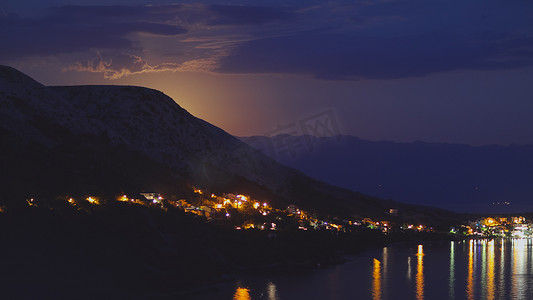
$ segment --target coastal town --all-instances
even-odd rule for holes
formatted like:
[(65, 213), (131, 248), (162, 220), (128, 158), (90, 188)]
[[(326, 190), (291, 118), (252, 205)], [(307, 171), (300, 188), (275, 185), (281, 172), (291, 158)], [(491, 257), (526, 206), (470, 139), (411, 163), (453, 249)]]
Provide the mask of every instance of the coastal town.
[[(234, 230), (268, 230), (272, 231), (283, 230), (291, 228), (305, 231), (310, 230), (325, 230), (333, 233), (358, 231), (364, 229), (373, 230), (386, 234), (394, 232), (439, 232), (429, 224), (408, 222), (398, 222), (401, 211), (395, 208), (390, 208), (384, 215), (390, 218), (383, 217), (379, 219), (367, 217), (356, 217), (349, 219), (332, 217), (325, 219), (303, 210), (292, 204), (284, 208), (276, 208), (267, 203), (254, 199), (247, 195), (235, 193), (213, 194), (194, 187), (191, 199), (166, 199), (158, 193), (152, 192), (143, 192), (134, 197), (123, 195), (116, 197), (117, 201), (134, 205), (158, 208), (165, 211), (169, 209), (177, 209), (189, 214), (193, 214), (210, 222), (227, 227), (231, 226)], [(503, 215), (490, 215), (468, 220), (449, 228), (448, 234), (452, 237), (462, 237), (479, 238), (488, 237), (531, 238), (533, 231), (533, 223), (523, 216)], [(70, 198), (66, 199), (69, 204), (82, 210), (83, 204), (100, 205), (104, 201), (94, 196), (89, 196), (84, 199), (78, 199)], [(25, 200), (29, 206), (37, 206), (39, 202), (32, 198)]]

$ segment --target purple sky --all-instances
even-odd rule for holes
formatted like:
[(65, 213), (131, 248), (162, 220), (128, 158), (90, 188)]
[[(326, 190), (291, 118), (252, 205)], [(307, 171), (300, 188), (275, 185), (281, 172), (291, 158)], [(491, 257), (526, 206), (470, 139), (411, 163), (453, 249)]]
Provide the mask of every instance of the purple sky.
[(191, 113), (239, 136), (272, 134), (279, 126), (285, 127), (326, 111), (332, 111), (342, 133), (372, 140), (410, 141), (417, 140), (473, 144), (533, 144), (533, 2), (522, 0), (449, 0), (251, 1), (193, 1), (181, 3), (141, 0), (20, 0), (0, 4), (0, 63), (16, 67), (46, 85), (94, 84), (122, 84), (147, 86), (165, 92)]

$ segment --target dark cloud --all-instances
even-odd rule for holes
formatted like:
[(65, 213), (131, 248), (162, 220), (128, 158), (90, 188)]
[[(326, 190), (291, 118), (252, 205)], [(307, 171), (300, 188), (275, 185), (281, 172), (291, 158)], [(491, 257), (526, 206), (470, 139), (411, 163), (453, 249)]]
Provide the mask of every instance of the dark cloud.
[(227, 5), (211, 5), (208, 10), (216, 14), (215, 19), (209, 22), (209, 25), (249, 25), (262, 24), (274, 21), (279, 21), (288, 20), (293, 17), (293, 13), (284, 10), (279, 8), (269, 7), (239, 6)]
[(124, 20), (148, 21), (155, 22), (173, 22), (187, 24), (203, 24), (211, 26), (222, 25), (249, 25), (262, 24), (275, 21), (281, 21), (290, 19), (294, 14), (286, 9), (271, 7), (245, 6), (240, 5), (198, 4), (170, 4), (168, 5), (146, 6), (75, 6), (71, 5), (67, 6), (55, 7), (51, 9), (52, 13), (59, 16), (67, 16), (78, 21), (83, 20), (94, 20), (94, 18), (107, 21), (119, 19)]
[(150, 22), (168, 24), (184, 23), (196, 23), (206, 19), (205, 9), (205, 5), (192, 5), (170, 4), (169, 5), (149, 6), (84, 6), (72, 5), (53, 7), (49, 9), (49, 13), (56, 17), (63, 18), (67, 18), (77, 23), (95, 22), (95, 20), (105, 22)]
[[(52, 14), (38, 18), (22, 18), (14, 16), (5, 16), (0, 18), (0, 39), (5, 42), (0, 49), (0, 53), (4, 58), (18, 58), (33, 55), (52, 55), (60, 53), (68, 53), (86, 51), (90, 49), (131, 49), (134, 45), (126, 35), (133, 33), (145, 33), (157, 35), (172, 36), (186, 33), (187, 31), (184, 27), (170, 24), (146, 21), (138, 17), (146, 13), (139, 7), (97, 7), (84, 7), (70, 6), (51, 9)], [(128, 18), (120, 18), (121, 14)]]
[(158, 23), (140, 22), (129, 22), (125, 23), (110, 23), (101, 26), (112, 32), (115, 32), (116, 35), (121, 35), (134, 32), (146, 33), (158, 35), (165, 35), (169, 36), (183, 34), (187, 32), (187, 31), (184, 27)]
[(533, 38), (525, 36), (487, 33), (462, 36), (438, 32), (434, 32), (411, 36), (387, 38), (372, 38), (346, 34), (330, 34), (323, 32), (308, 32), (297, 35), (253, 40), (240, 45), (232, 54), (221, 61), (218, 71), (226, 73), (283, 73), (310, 74), (323, 79), (349, 79), (368, 78), (389, 79), (413, 76), (420, 76), (432, 73), (462, 69), (485, 70), (505, 69), (531, 65), (533, 61)]
[(263, 32), (235, 47), (229, 55), (221, 60), (218, 71), (225, 73), (277, 73), (310, 74), (318, 78), (329, 79), (348, 79), (369, 78), (390, 79), (424, 75), (432, 73), (466, 69), (475, 70), (489, 70), (508, 69), (531, 65), (533, 58), (533, 20), (530, 16), (533, 8), (533, 3), (515, 1), (507, 3), (497, 0), (474, 0), (470, 1), (438, 0), (431, 1), (415, 0), (394, 1), (330, 2), (299, 10), (298, 21), (304, 20), (308, 27), (298, 33), (284, 32), (266, 38)]
[[(17, 58), (34, 55), (41, 55), (46, 56), (61, 53), (66, 53), (82, 51), (95, 47), (129, 48), (132, 45), (130, 41), (117, 33), (113, 28), (104, 28), (100, 23), (93, 26), (74, 24), (62, 20), (45, 18), (37, 20), (18, 19), (6, 20), (1, 24), (0, 33), (0, 39), (7, 42), (0, 49), (0, 54), (5, 58)], [(121, 30), (122, 35), (127, 33)]]
[(147, 18), (152, 8), (143, 6), (88, 6), (66, 5), (64, 6), (53, 7), (49, 9), (52, 14), (58, 16), (68, 16), (77, 19), (92, 19), (96, 17), (100, 20), (104, 19), (121, 18), (132, 19)]
[[(199, 3), (134, 6), (59, 6), (48, 9), (45, 16), (38, 18), (21, 18), (4, 13), (0, 15), (0, 39), (4, 42), (0, 50), (0, 59), (15, 59), (33, 55), (47, 56), (63, 53), (85, 53), (84, 59), (91, 61), (95, 53), (113, 52), (131, 55), (150, 54), (158, 64), (187, 64), (189, 70), (202, 70), (226, 73), (278, 73), (307, 74), (326, 79), (347, 79), (370, 78), (390, 79), (463, 69), (485, 70), (506, 69), (530, 65), (532, 60), (533, 23), (527, 12), (533, 5), (514, 2), (502, 8), (500, 0), (474, 0), (470, 1), (446, 0), (424, 1), (420, 0), (339, 1), (316, 2), (312, 5), (293, 0), (292, 6), (275, 5), (267, 7), (244, 5), (226, 5)], [(132, 34), (140, 33), (160, 36), (155, 38)], [(131, 73), (137, 72), (132, 66)]]
[(172, 36), (187, 33), (187, 27), (193, 26), (200, 28), (205, 25), (211, 27), (219, 25), (257, 25), (274, 21), (285, 20), (290, 17), (290, 13), (277, 8), (242, 6), (191, 4), (184, 5), (174, 4), (155, 6), (80, 6), (70, 5), (49, 8), (45, 16), (37, 18), (20, 18), (13, 15), (0, 14), (0, 39), (5, 42), (0, 52), (4, 59), (17, 58), (34, 55), (51, 55), (62, 53), (82, 52), (92, 49), (101, 49), (130, 50), (130, 52), (138, 52), (128, 34), (135, 33), (145, 33), (164, 36)]

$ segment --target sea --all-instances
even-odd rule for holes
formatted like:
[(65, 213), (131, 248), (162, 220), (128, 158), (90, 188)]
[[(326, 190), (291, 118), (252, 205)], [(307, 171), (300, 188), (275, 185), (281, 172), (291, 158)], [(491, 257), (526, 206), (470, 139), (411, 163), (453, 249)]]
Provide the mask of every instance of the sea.
[(399, 300), (406, 299), (427, 300), (450, 299), (533, 299), (533, 241), (529, 239), (472, 239), (461, 241), (451, 241), (406, 245), (400, 244), (366, 251), (346, 257), (345, 263), (327, 267), (317, 266), (316, 270), (308, 270), (300, 272), (245, 272), (229, 282), (220, 284), (210, 291), (191, 296), (191, 299), (254, 300), (262, 299), (275, 300), (311, 299), (324, 300), (368, 299), (378, 300), (383, 299)]

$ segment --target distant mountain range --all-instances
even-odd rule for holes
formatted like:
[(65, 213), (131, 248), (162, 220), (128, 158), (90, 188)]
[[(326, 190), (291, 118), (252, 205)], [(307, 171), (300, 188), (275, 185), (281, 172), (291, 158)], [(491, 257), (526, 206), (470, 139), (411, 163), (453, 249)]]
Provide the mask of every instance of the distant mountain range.
[(380, 142), (373, 142), (350, 136), (323, 137), (278, 135), (271, 137), (249, 137), (241, 139), (285, 165), (295, 168), (314, 178), (349, 189), (382, 198), (421, 205), (429, 205), (459, 212), (516, 212), (533, 211), (533, 145), (489, 146), (475, 147), (466, 145), (417, 142), (410, 143)]
[(193, 185), (215, 191), (247, 193), (259, 200), (264, 199), (279, 207), (295, 204), (303, 209), (323, 214), (377, 216), (386, 214), (391, 207), (399, 208), (407, 215), (429, 218), (442, 218), (442, 212), (431, 208), (406, 205), (337, 187), (309, 177), (298, 171), (284, 166), (216, 127), (191, 115), (163, 93), (146, 88), (127, 86), (84, 86), (46, 87), (13, 68), (2, 66), (0, 70), (0, 145), (2, 193), (0, 197), (1, 202), (20, 201), (29, 197), (56, 197), (62, 195), (81, 196), (89, 194), (111, 197), (124, 193), (155, 192), (171, 196), (186, 197)]

